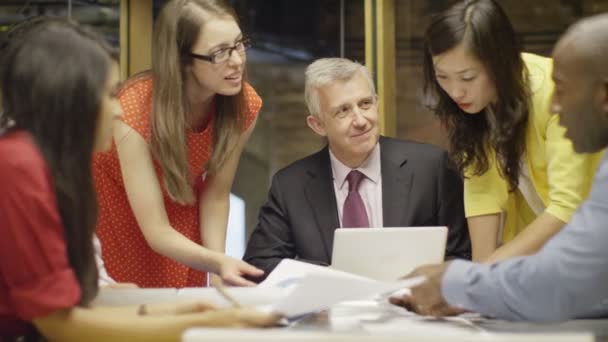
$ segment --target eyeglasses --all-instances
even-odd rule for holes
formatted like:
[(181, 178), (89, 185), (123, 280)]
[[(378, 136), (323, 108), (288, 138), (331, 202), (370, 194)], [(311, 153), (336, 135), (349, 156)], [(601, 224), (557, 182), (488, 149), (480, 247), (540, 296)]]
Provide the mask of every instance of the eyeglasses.
[(215, 64), (223, 63), (229, 60), (232, 55), (232, 51), (236, 51), (239, 55), (243, 56), (245, 52), (251, 45), (250, 39), (246, 38), (243, 38), (230, 47), (223, 48), (215, 52), (208, 55), (203, 55), (190, 52), (189, 56), (197, 59), (209, 62)]

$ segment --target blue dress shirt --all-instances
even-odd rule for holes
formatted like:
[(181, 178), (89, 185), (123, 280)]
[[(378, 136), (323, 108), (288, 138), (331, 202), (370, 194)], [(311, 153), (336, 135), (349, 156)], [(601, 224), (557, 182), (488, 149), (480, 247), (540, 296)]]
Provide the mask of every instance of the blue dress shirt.
[(567, 225), (557, 234), (535, 255), (514, 258), (492, 265), (484, 265), (458, 260), (453, 261), (446, 271), (442, 281), (442, 294), (449, 304), (498, 318), (512, 320), (557, 321), (586, 316), (608, 316), (608, 156), (604, 156), (596, 173), (589, 197), (578, 209)]

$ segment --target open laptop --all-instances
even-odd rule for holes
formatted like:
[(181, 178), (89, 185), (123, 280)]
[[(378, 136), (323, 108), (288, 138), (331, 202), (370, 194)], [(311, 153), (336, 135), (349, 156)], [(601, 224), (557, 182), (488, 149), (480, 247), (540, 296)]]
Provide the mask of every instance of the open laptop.
[(332, 268), (380, 280), (395, 280), (409, 273), (417, 267), (426, 264), (441, 263), (444, 259), (447, 236), (447, 227), (406, 227), (392, 228), (387, 227), (383, 228), (340, 228), (335, 230), (332, 257)]

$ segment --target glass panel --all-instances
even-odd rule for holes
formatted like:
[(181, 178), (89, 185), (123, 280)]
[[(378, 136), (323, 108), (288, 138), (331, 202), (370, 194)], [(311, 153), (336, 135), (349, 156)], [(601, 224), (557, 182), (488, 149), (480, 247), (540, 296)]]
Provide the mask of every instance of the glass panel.
[(245, 204), (244, 200), (234, 194), (230, 194), (230, 205), (227, 230), (226, 235), (225, 251), (227, 255), (239, 259), (243, 257), (245, 251), (246, 243)]
[(80, 23), (88, 25), (93, 27), (103, 34), (112, 45), (118, 48), (120, 43), (119, 39), (120, 35), (120, 0), (92, 0), (82, 1), (72, 0), (71, 17)]
[(307, 65), (317, 58), (340, 56), (340, 10), (344, 11), (344, 29), (345, 33), (344, 50), (346, 56), (364, 62), (364, 31), (363, 0), (314, 0), (304, 1), (282, 0), (238, 0), (231, 1), (239, 16), (244, 33), (252, 38), (253, 46), (248, 52), (248, 72), (249, 80), (264, 101), (257, 125), (239, 165), (233, 191), (246, 200), (247, 229), (251, 230), (256, 224), (259, 207), (266, 201), (270, 178), (277, 170), (298, 159), (317, 151), (324, 144), (323, 140), (312, 132), (305, 122), (308, 111), (304, 102), (304, 72)]
[(70, 17), (79, 22), (94, 27), (105, 36), (108, 41), (115, 47), (119, 47), (119, 34), (120, 0), (86, 0), (57, 1), (45, 0), (15, 1), (5, 0), (0, 3), (0, 36), (7, 31), (14, 25), (30, 17), (45, 15), (49, 16)]
[[(425, 29), (430, 22), (431, 14), (442, 10), (455, 1), (445, 0), (396, 0), (396, 42), (397, 84), (397, 107), (398, 137), (431, 143), (447, 147), (447, 140), (433, 115), (422, 104), (422, 40)], [(524, 44), (524, 50), (530, 52), (548, 56), (555, 42), (570, 24), (580, 18), (608, 10), (608, 3), (604, 0), (538, 0), (524, 3), (519, 0), (504, 0), (500, 2)]]

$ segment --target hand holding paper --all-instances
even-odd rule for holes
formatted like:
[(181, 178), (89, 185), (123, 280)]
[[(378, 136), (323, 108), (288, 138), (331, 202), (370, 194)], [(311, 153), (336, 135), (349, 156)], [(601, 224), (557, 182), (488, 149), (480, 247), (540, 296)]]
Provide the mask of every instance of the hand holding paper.
[(441, 290), (441, 282), (446, 269), (449, 266), (449, 262), (444, 264), (423, 266), (418, 268), (409, 275), (407, 279), (415, 279), (421, 276), (425, 277), (429, 281), (412, 286), (411, 293), (399, 296), (392, 296), (389, 301), (393, 304), (405, 307), (405, 308), (418, 314), (438, 317), (456, 315), (463, 313), (462, 309), (449, 306), (443, 297)]
[(294, 317), (328, 308), (332, 305), (344, 301), (368, 298), (374, 295), (381, 294), (415, 286), (425, 282), (425, 277), (419, 277), (403, 280), (390, 282), (378, 281), (325, 267), (304, 263), (285, 258), (259, 287), (274, 287), (287, 289), (287, 295), (265, 309), (289, 317)]

